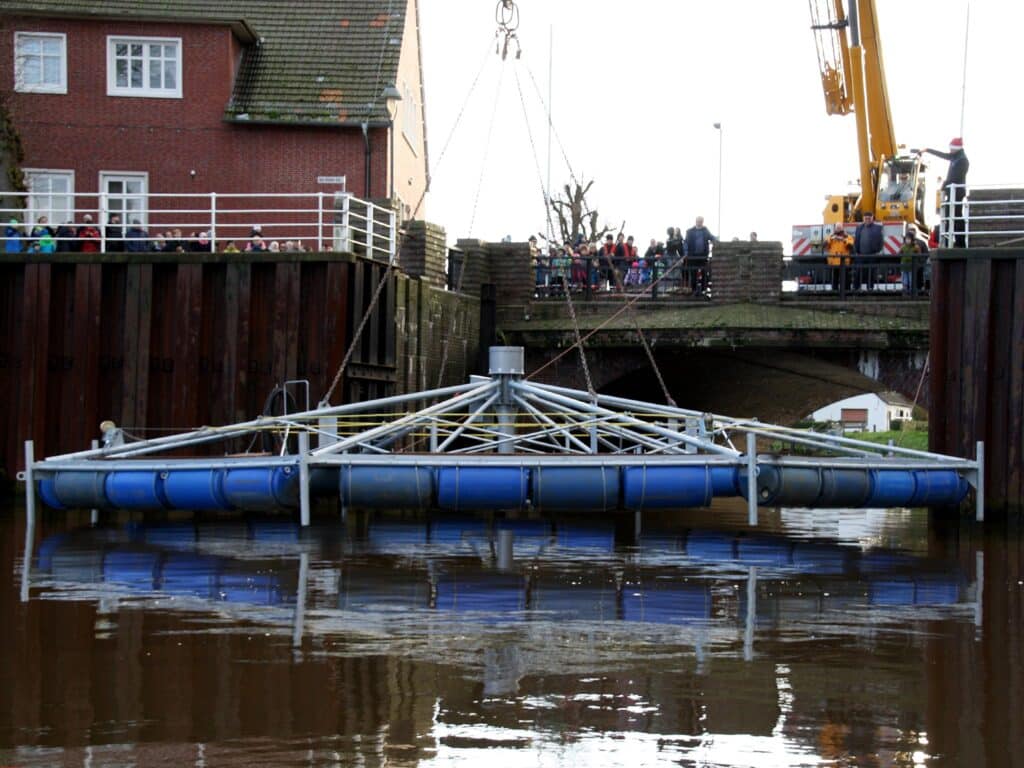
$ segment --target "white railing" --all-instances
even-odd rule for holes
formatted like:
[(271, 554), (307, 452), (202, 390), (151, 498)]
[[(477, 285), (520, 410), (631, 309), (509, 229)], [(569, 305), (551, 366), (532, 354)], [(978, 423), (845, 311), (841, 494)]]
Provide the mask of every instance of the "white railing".
[(940, 245), (944, 248), (982, 246), (1024, 247), (1024, 184), (1014, 187), (1007, 185), (952, 185), (942, 192), (943, 197), (940, 206)]
[(157, 193), (129, 195), (86, 193), (11, 193), (0, 193), (0, 216), (4, 229), (4, 251), (128, 251), (132, 252), (173, 251), (221, 252), (226, 251), (344, 251), (394, 263), (397, 231), (394, 211), (345, 193)]

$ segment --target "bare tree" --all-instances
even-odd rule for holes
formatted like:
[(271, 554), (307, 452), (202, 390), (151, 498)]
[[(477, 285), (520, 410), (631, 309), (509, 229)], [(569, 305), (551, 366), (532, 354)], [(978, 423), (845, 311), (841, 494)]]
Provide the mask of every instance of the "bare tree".
[(16, 207), (23, 207), (25, 202), (24, 197), (20, 195), (11, 195), (6, 193), (27, 191), (25, 177), (21, 167), (24, 157), (23, 147), (9, 108), (9, 93), (0, 89), (0, 208), (10, 209)]
[(579, 239), (589, 242), (595, 242), (601, 239), (610, 229), (606, 226), (598, 230), (599, 213), (596, 209), (592, 210), (586, 200), (586, 196), (594, 183), (592, 179), (584, 184), (578, 182), (563, 185), (564, 197), (552, 197), (549, 201), (552, 216), (558, 227), (562, 242), (575, 242)]

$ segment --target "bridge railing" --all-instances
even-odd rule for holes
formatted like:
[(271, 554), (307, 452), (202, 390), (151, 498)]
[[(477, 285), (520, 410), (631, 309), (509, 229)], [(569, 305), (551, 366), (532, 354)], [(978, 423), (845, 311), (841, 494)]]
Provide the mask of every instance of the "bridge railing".
[(598, 297), (604, 294), (641, 294), (655, 299), (670, 297), (710, 297), (713, 288), (712, 267), (709, 261), (673, 264), (673, 260), (662, 258), (651, 261), (639, 260), (628, 263), (611, 263), (597, 256), (567, 258), (539, 258), (532, 268), (534, 280), (534, 299), (562, 299), (567, 291), (587, 299)]
[(940, 206), (940, 244), (945, 248), (962, 247), (1024, 247), (1024, 188), (1001, 185), (952, 185), (943, 191)]
[[(291, 193), (161, 193), (125, 192), (118, 194), (36, 190), (31, 192), (5, 192), (0, 195), (0, 213), (5, 229), (5, 248), (8, 252), (35, 251), (50, 252), (83, 251), (223, 251), (230, 243), (239, 250), (254, 249), (253, 235), (260, 235), (263, 250), (345, 251), (392, 263), (396, 252), (396, 212), (343, 192)], [(93, 233), (82, 229), (88, 226), (94, 227)]]
[(845, 259), (851, 263), (835, 265), (828, 264), (825, 256), (794, 257), (785, 259), (782, 271), (783, 293), (822, 296), (834, 296), (842, 298), (868, 295), (920, 297), (929, 295), (931, 282), (931, 266), (928, 255), (916, 255)]

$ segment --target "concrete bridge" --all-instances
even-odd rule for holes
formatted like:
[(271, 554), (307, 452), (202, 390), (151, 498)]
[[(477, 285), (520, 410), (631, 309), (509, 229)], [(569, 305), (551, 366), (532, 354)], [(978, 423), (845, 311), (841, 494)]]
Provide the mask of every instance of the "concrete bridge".
[[(899, 391), (927, 405), (927, 382), (922, 382), (929, 344), (929, 304), (927, 295), (903, 296), (883, 285), (866, 278), (861, 293), (827, 297), (818, 292), (782, 291), (786, 268), (781, 243), (718, 243), (710, 272), (710, 289), (704, 294), (659, 291), (602, 293), (580, 290), (571, 294), (572, 310), (561, 291), (538, 291), (526, 244), (491, 244), (463, 239), (455, 253), (455, 274), (465, 263), (462, 291), (481, 296), (483, 342), (523, 346), (527, 351), (527, 370), (540, 370), (537, 379), (585, 389), (587, 384), (578, 353), (563, 354), (576, 342), (576, 325), (584, 338), (591, 381), (596, 390), (650, 400), (664, 399), (637, 330), (641, 328), (675, 400), (689, 407), (724, 413), (747, 414), (782, 423), (800, 419), (820, 406), (854, 394), (887, 389)], [(692, 275), (683, 275), (674, 283), (693, 284)]]

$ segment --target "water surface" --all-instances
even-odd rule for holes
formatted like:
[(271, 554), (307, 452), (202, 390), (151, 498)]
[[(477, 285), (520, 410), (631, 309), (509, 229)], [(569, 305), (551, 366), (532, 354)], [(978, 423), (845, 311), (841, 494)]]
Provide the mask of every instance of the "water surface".
[(708, 511), (644, 517), (639, 531), (632, 517), (597, 522), (582, 518), (440, 517), (398, 513), (320, 517), (304, 532), (288, 516), (112, 516), (92, 525), (88, 513), (45, 514), (36, 527), (27, 583), (23, 585), (24, 515), (18, 507), (0, 511), (0, 561), (8, 574), (0, 595), (0, 765), (150, 765), (585, 766), (1024, 765), (1023, 539), (1015, 526), (936, 522), (924, 512), (764, 512), (758, 530), (745, 527), (745, 509), (724, 506)]

